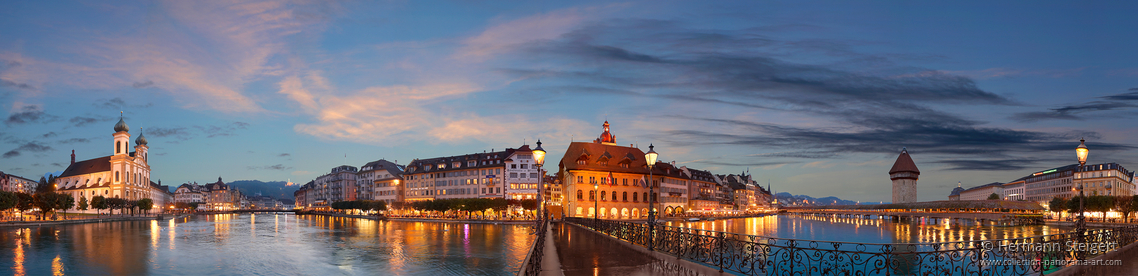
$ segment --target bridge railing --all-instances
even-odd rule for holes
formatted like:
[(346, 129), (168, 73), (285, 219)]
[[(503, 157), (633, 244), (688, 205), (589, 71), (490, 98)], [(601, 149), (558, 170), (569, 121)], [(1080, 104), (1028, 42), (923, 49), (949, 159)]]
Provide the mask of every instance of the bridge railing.
[[(1089, 230), (1081, 236), (1076, 233), (1065, 233), (1013, 239), (977, 240), (935, 243), (903, 243), (885, 244), (787, 239), (660, 225), (651, 230), (645, 223), (575, 218), (565, 218), (566, 222), (574, 223), (634, 244), (644, 246), (651, 242), (657, 251), (727, 271), (745, 275), (1040, 275), (1116, 249), (1138, 240), (1138, 226)], [(655, 239), (648, 240), (650, 229)], [(1082, 245), (1092, 246), (1098, 250), (1090, 250)]]
[(547, 233), (550, 220), (548, 216), (547, 216), (537, 221), (532, 234), (536, 235), (533, 245), (530, 252), (524, 262), (522, 267), (519, 271), (517, 275), (521, 276), (528, 275), (538, 275), (542, 270), (541, 265), (544, 255), (544, 251)]

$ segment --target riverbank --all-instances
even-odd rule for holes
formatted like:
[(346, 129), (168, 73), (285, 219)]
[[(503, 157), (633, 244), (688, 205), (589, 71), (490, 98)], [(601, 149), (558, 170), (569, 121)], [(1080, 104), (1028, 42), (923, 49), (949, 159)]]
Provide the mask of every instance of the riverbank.
[(75, 219), (59, 220), (25, 221), (12, 221), (0, 223), (0, 227), (35, 227), (72, 224), (99, 223), (105, 222), (154, 220), (159, 219), (178, 219), (190, 216), (186, 214), (172, 215), (139, 216), (104, 217), (98, 218)]
[(374, 216), (362, 215), (354, 215), (331, 213), (299, 213), (296, 215), (317, 215), (333, 217), (348, 218), (355, 218), (375, 220), (399, 221), (410, 222), (433, 222), (456, 223), (489, 224), (532, 224), (535, 222), (531, 220), (479, 220), (457, 219), (429, 218), (415, 218), (393, 217)]

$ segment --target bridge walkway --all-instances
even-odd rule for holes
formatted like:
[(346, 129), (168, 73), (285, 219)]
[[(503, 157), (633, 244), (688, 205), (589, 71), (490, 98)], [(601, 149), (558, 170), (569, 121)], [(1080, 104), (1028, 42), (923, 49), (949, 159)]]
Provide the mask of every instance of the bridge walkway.
[[(556, 263), (544, 262), (542, 275), (705, 275), (728, 275), (706, 266), (682, 260), (660, 253), (649, 251), (645, 248), (575, 225), (563, 222), (551, 223), (550, 241), (545, 244), (556, 252)], [(546, 253), (547, 259), (553, 257)]]

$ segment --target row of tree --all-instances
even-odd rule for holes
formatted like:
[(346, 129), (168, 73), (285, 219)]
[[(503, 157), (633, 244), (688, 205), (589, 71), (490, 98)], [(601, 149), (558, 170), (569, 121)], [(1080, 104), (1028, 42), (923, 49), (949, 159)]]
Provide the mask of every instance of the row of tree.
[[(1103, 213), (1102, 218), (1105, 222), (1105, 213), (1112, 210), (1122, 213), (1126, 222), (1130, 222), (1130, 214), (1138, 211), (1138, 195), (1134, 196), (1097, 196), (1087, 196), (1083, 205), (1085, 211)], [(1062, 212), (1066, 211), (1070, 213), (1078, 212), (1081, 199), (1076, 196), (1071, 199), (1067, 199), (1056, 197), (1049, 202), (1049, 209), (1053, 212)]]
[(355, 201), (345, 201), (335, 202), (330, 205), (331, 208), (337, 210), (350, 210), (373, 211), (383, 211), (387, 209), (387, 204), (383, 201), (361, 200), (357, 200)]
[(120, 198), (106, 198), (102, 196), (94, 196), (89, 203), (86, 197), (80, 197), (77, 204), (76, 199), (67, 193), (55, 193), (54, 175), (51, 180), (41, 177), (34, 194), (0, 191), (0, 211), (6, 211), (14, 208), (22, 212), (36, 208), (40, 210), (40, 220), (45, 219), (56, 210), (68, 210), (74, 208), (78, 210), (86, 210), (93, 208), (98, 210), (111, 209), (112, 214), (114, 209), (127, 210), (134, 210), (149, 211), (153, 206), (153, 202), (150, 198), (133, 201)]

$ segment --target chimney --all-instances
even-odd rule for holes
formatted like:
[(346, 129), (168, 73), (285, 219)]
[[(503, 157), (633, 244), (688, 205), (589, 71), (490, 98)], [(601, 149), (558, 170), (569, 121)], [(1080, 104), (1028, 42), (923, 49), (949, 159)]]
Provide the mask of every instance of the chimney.
[(71, 157), (71, 164), (73, 165), (75, 162), (75, 154), (74, 150), (72, 150)]

